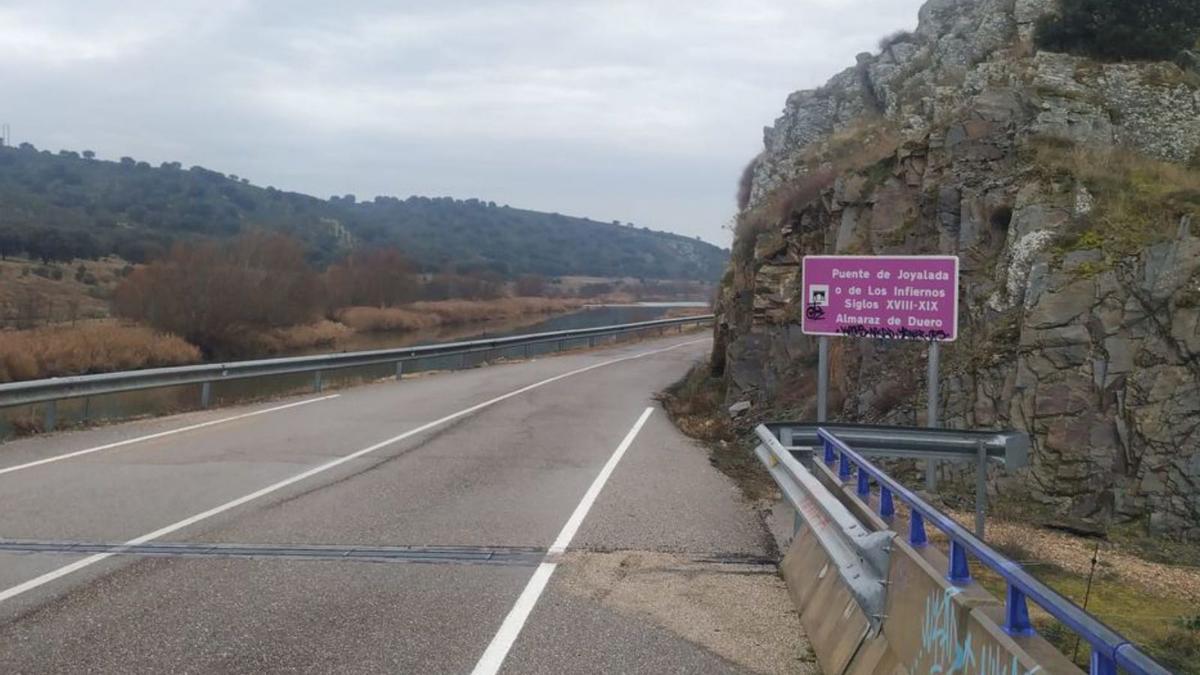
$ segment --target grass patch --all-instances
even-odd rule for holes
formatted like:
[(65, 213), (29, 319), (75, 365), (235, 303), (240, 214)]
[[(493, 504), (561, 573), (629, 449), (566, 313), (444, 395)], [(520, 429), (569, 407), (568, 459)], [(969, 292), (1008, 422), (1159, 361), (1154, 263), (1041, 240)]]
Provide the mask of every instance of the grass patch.
[(1146, 523), (1115, 525), (1109, 532), (1109, 537), (1118, 549), (1147, 561), (1167, 565), (1200, 568), (1200, 543), (1176, 541), (1159, 536), (1146, 535)]
[[(1087, 611), (1142, 648), (1166, 666), (1183, 675), (1200, 675), (1200, 621), (1195, 604), (1189, 598), (1152, 596), (1142, 589), (1106, 572), (1102, 553), (1088, 599)], [(1028, 572), (1081, 607), (1087, 594), (1087, 575), (1070, 572), (1018, 544), (1010, 543), (996, 547), (1005, 555), (1025, 565)], [(1031, 604), (1031, 615), (1040, 635), (1069, 657), (1075, 656), (1075, 663), (1086, 670), (1091, 648), (1081, 639), (1076, 653), (1077, 636), (1059, 622)], [(991, 570), (976, 565), (973, 571), (976, 579), (984, 588), (997, 597), (1004, 598), (1006, 582)]]
[(1096, 197), (1093, 211), (1076, 219), (1056, 242), (1060, 256), (1075, 250), (1099, 250), (1104, 254), (1107, 264), (1141, 253), (1147, 246), (1174, 239), (1184, 218), (1200, 219), (1200, 171), (1188, 166), (1155, 160), (1123, 148), (1096, 149), (1084, 147), (1059, 139), (1039, 139), (1032, 144), (1031, 160), (1042, 178), (1051, 183), (1081, 183)]
[(710, 452), (710, 464), (733, 480), (749, 500), (770, 499), (776, 492), (775, 483), (752, 452), (738, 438), (738, 433), (725, 410), (726, 386), (723, 379), (712, 377), (709, 363), (702, 363), (695, 366), (683, 379), (667, 388), (658, 397), (677, 427), (687, 435), (705, 443)]

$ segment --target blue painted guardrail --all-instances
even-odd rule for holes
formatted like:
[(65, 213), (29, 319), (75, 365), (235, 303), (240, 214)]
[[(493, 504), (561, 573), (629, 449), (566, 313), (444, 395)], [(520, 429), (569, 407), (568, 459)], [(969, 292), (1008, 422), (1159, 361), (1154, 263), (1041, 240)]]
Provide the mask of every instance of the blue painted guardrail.
[(1073, 603), (1027, 573), (1019, 564), (1008, 559), (979, 539), (971, 532), (886, 474), (828, 430), (820, 429), (818, 433), (823, 445), (825, 463), (832, 468), (836, 464), (839, 478), (845, 483), (856, 476), (856, 492), (865, 501), (872, 495), (872, 482), (879, 487), (878, 509), (881, 517), (889, 521), (896, 516), (895, 501), (899, 500), (909, 508), (909, 543), (917, 548), (928, 545), (926, 526), (930, 523), (950, 539), (950, 564), (947, 576), (951, 583), (961, 586), (971, 583), (968, 555), (972, 557), (1001, 576), (1007, 583), (1004, 630), (1013, 635), (1032, 635), (1034, 629), (1029, 617), (1027, 601), (1032, 601), (1091, 645), (1092, 653), (1090, 675), (1116, 675), (1119, 669), (1132, 675), (1171, 675), (1170, 671), (1160, 665), (1125, 638)]

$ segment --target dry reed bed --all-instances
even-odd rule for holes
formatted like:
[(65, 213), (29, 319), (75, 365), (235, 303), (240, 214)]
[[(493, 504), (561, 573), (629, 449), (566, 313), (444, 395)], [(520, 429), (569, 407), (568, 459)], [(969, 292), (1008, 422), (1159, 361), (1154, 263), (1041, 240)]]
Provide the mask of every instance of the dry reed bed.
[(441, 327), (510, 319), (533, 315), (565, 312), (578, 309), (584, 305), (584, 300), (528, 297), (491, 300), (455, 300), (419, 302), (393, 308), (353, 307), (342, 310), (337, 316), (340, 322), (359, 332), (424, 330)]
[(106, 321), (102, 322), (84, 322), (74, 326), (58, 326), (19, 331), (0, 331), (0, 382), (34, 379), (143, 368), (188, 364), (201, 361), (201, 353), (197, 348), (176, 336), (159, 332), (147, 327)]

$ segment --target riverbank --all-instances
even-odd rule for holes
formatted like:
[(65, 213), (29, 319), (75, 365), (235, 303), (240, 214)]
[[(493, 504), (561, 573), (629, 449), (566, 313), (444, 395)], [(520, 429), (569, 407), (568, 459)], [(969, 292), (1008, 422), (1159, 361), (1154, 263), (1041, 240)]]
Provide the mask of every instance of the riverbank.
[[(582, 307), (595, 301), (552, 298), (503, 298), (495, 300), (422, 302), (396, 308), (352, 308), (339, 313), (338, 321), (324, 320), (310, 324), (262, 331), (246, 331), (238, 337), (238, 351), (229, 358), (245, 359), (392, 348), (530, 331), (557, 330), (670, 318), (703, 311), (697, 308), (665, 306)], [(195, 364), (204, 361), (201, 350), (175, 335), (159, 332), (141, 324), (108, 319), (95, 319), (30, 329), (0, 331), (0, 382), (100, 373), (122, 370)]]

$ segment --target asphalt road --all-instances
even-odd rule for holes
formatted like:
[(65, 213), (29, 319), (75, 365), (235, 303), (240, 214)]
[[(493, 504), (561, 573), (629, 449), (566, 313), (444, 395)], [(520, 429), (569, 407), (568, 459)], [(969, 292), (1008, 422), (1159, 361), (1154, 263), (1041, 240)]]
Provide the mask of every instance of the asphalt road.
[(357, 387), (327, 395), (197, 413), (28, 439), (0, 446), (0, 673), (85, 672), (410, 672), (414, 673), (811, 672), (810, 658), (770, 558), (773, 554), (759, 514), (707, 461), (704, 449), (678, 434), (652, 396), (682, 375), (709, 347), (705, 338), (683, 336), (555, 357)]

